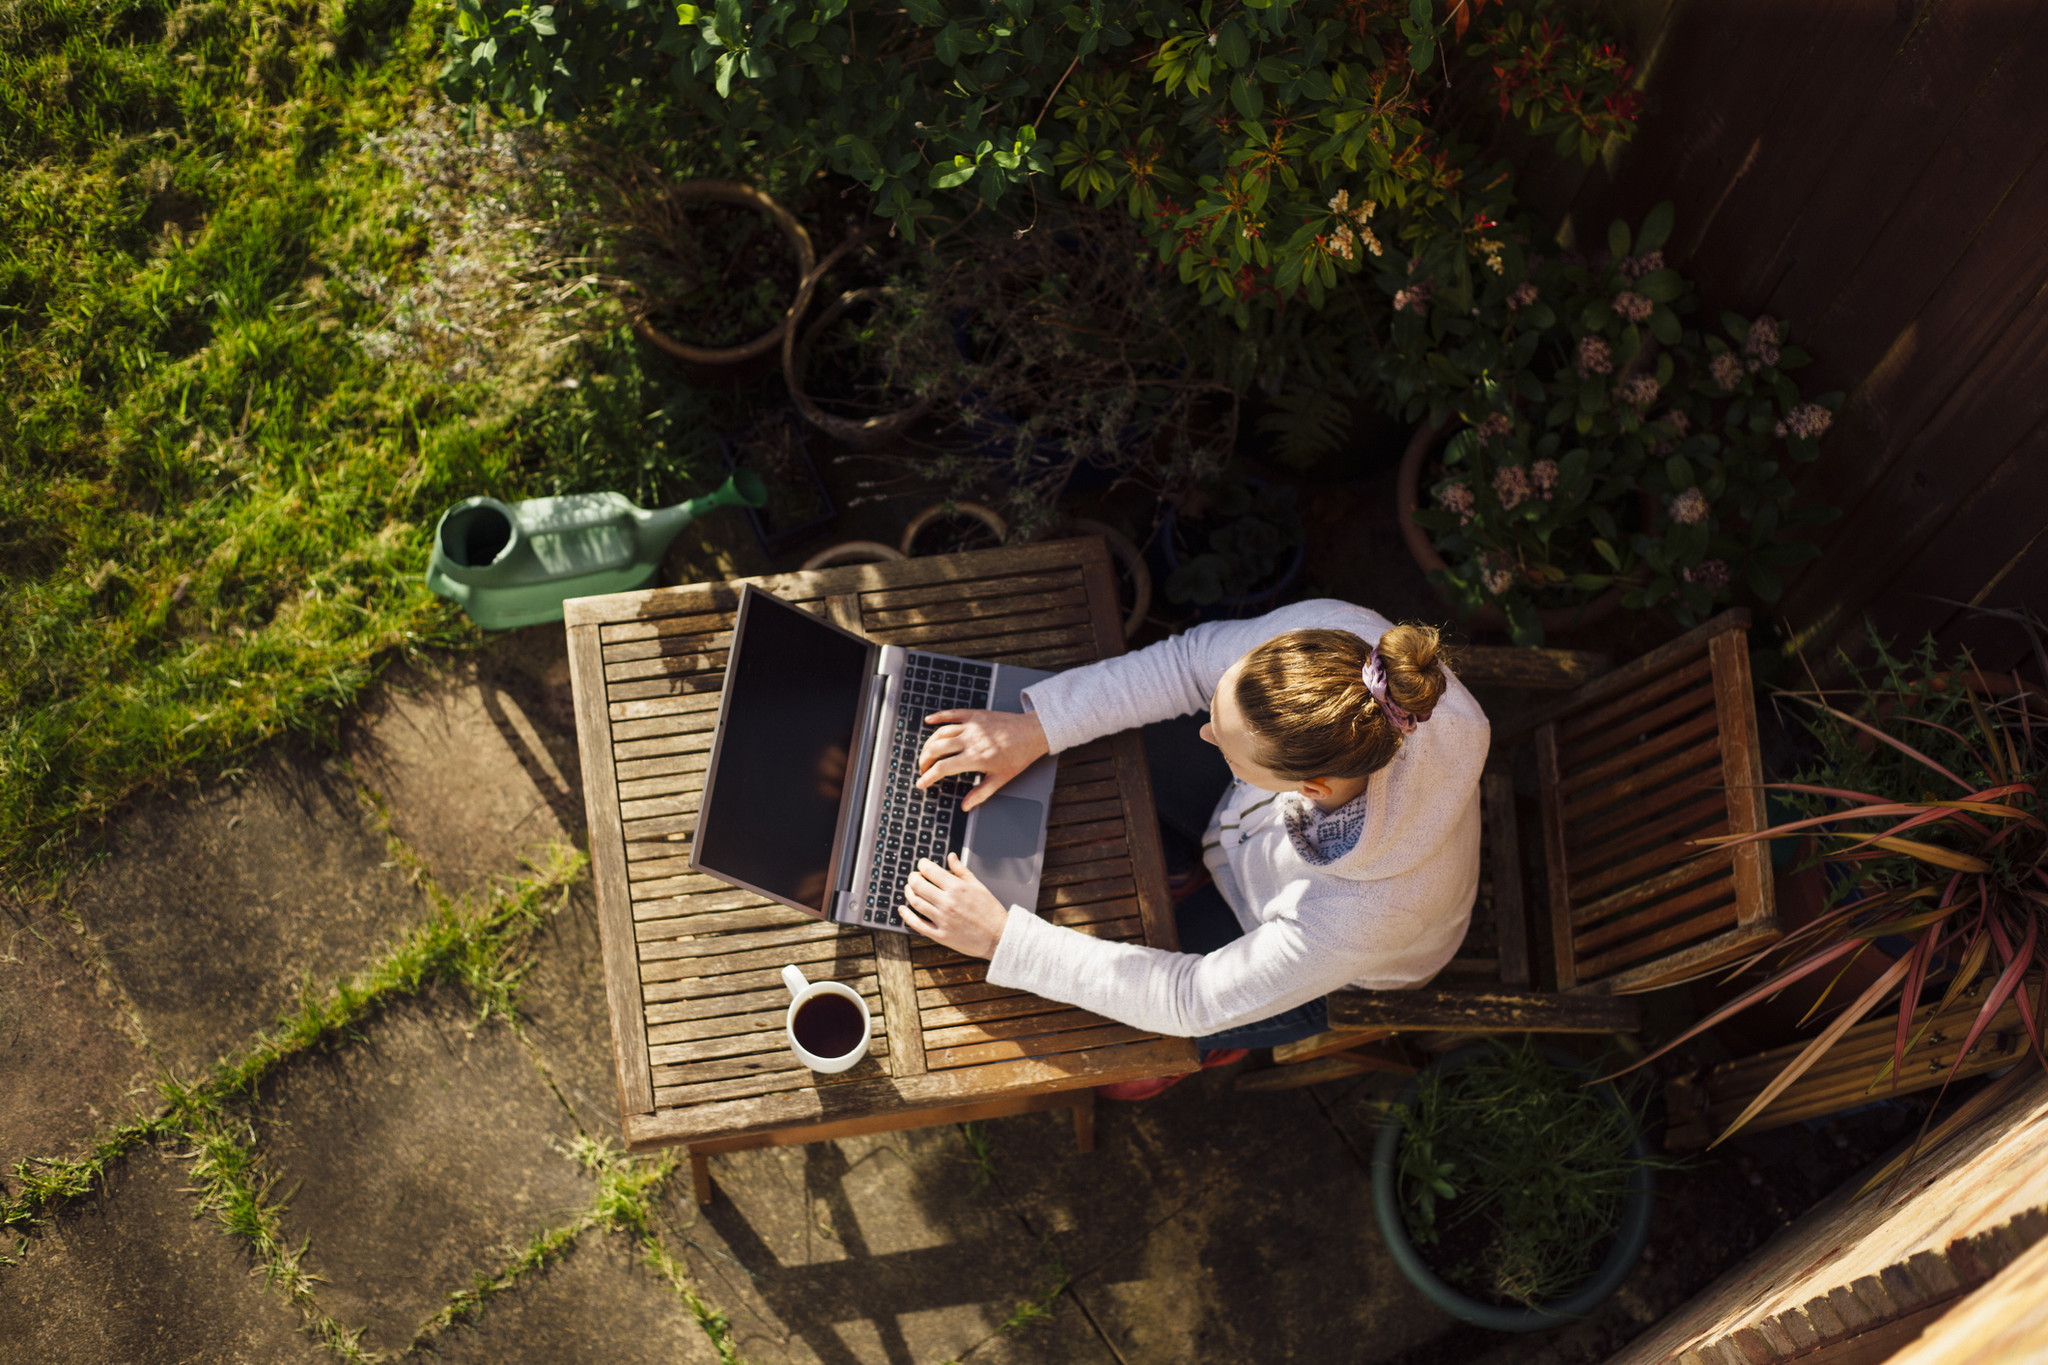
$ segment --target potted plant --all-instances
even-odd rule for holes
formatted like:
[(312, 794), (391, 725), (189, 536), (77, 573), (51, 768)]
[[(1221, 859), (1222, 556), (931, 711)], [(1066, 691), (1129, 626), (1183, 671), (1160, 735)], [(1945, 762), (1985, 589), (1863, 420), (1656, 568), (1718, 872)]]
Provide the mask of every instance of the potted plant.
[(977, 223), (933, 244), (914, 279), (906, 279), (873, 330), (879, 364), (899, 388), (932, 394), (946, 449), (900, 456), (908, 471), (937, 482), (947, 496), (983, 502), (1001, 512), (1019, 540), (1047, 535), (1063, 520), (1057, 502), (1068, 491), (1128, 480), (1164, 493), (1220, 471), (1235, 434), (1236, 394), (1214, 375), (1213, 325), (1147, 260), (1142, 228), (1117, 211), (1049, 207), (1038, 226)]
[(1593, 1070), (1570, 1054), (1524, 1042), (1517, 1047), (1488, 1041), (1451, 1053), (1417, 1074), (1390, 1108), (1376, 1140), (1372, 1169), (1376, 1221), (1397, 1266), (1434, 1304), (1466, 1322), (1497, 1331), (1535, 1331), (1581, 1317), (1616, 1290), (1648, 1242), (1655, 1165), (1633, 1108), (1611, 1083), (1587, 1086)]
[[(1873, 637), (1870, 664), (1850, 671), (1847, 688), (1782, 693), (1805, 710), (1814, 754), (1790, 781), (1769, 785), (1802, 814), (1754, 834), (1699, 840), (1713, 848), (1759, 840), (1811, 838), (1825, 876), (1827, 909), (1752, 961), (1765, 978), (1651, 1054), (1646, 1062), (1808, 978), (1838, 980), (1882, 949), (1890, 959), (1872, 980), (1854, 982), (1824, 1028), (1720, 1135), (1724, 1141), (1810, 1068), (1845, 1032), (1878, 1009), (1895, 1010), (1899, 1024), (1892, 1054), (1871, 1079), (1873, 1090), (1907, 1064), (1929, 1026), (1912, 1027), (1915, 1010), (1938, 999), (1937, 1015), (1983, 983), (1982, 1004), (1948, 1071), (1950, 1079), (1999, 1010), (2014, 1001), (2040, 1066), (2048, 984), (2048, 825), (2041, 795), (2048, 790), (2048, 691), (2017, 676), (1986, 675), (1968, 657), (1944, 658), (1929, 639), (1916, 654), (1902, 659)], [(1966, 1102), (1931, 1137), (1937, 1142), (2027, 1081), (2035, 1068), (2022, 1065)], [(2048, 680), (2040, 623), (2023, 616), (2044, 679)]]
[[(807, 423), (857, 452), (881, 449), (912, 430), (930, 411), (936, 379), (932, 374), (908, 375), (880, 364), (884, 335), (903, 326), (903, 313), (913, 305), (903, 283), (893, 280), (842, 291), (799, 329), (794, 326), (782, 337), (782, 368), (791, 401)], [(854, 232), (803, 278), (790, 312), (792, 320), (804, 320), (825, 276), (844, 260), (874, 270), (867, 257), (872, 254), (876, 229), (872, 226)]]
[(1292, 486), (1241, 475), (1198, 487), (1176, 500), (1167, 501), (1157, 543), (1167, 571), (1166, 596), (1170, 602), (1197, 607), (1199, 619), (1249, 616), (1271, 609), (1298, 579), (1305, 559), (1306, 542)]
[(1008, 527), (1001, 515), (978, 503), (950, 500), (931, 504), (915, 515), (907, 526), (898, 546), (906, 557), (933, 554), (947, 554), (999, 547), (1007, 540)]
[(611, 244), (613, 267), (631, 290), (635, 333), (703, 376), (726, 374), (768, 358), (782, 342), (792, 301), (816, 261), (809, 234), (789, 210), (757, 186), (722, 180), (694, 180), (668, 186), (649, 172), (629, 172), (612, 185), (619, 224)]
[(1779, 320), (1722, 314), (1718, 332), (1686, 326), (1693, 305), (1687, 283), (1662, 260), (1673, 217), (1666, 203), (1651, 211), (1638, 231), (1614, 222), (1603, 253), (1534, 252), (1529, 229), (1505, 229), (1482, 217), (1454, 252), (1382, 267), (1382, 284), (1395, 298), (1391, 345), (1381, 358), (1382, 381), (1419, 427), (1405, 455), (1396, 495), (1409, 547), (1446, 599), (1485, 625), (1506, 627), (1518, 643), (1541, 644), (1547, 631), (1623, 608), (1665, 607), (1691, 625), (1743, 584), (1766, 602), (1778, 597), (1778, 569), (1818, 551), (1784, 532), (1832, 516), (1831, 508), (1796, 508), (1783, 463), (1812, 461), (1842, 394), (1804, 401), (1789, 373), (1809, 362)]
[(749, 520), (764, 553), (773, 558), (815, 535), (832, 522), (837, 512), (815, 465), (804, 428), (787, 411), (774, 413), (737, 435), (719, 437), (728, 470), (748, 469), (759, 475), (767, 487), (767, 500), (761, 507), (748, 509)]

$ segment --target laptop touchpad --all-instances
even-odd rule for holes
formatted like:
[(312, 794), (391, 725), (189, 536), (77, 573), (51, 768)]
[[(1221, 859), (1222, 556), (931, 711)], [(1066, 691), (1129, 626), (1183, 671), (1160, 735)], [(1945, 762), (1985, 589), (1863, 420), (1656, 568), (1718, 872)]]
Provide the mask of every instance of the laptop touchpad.
[(1043, 822), (1043, 808), (1039, 802), (998, 794), (988, 799), (979, 809), (968, 855), (969, 866), (1004, 904), (1019, 903), (1032, 910), (1033, 890), (1037, 877), (1037, 859)]

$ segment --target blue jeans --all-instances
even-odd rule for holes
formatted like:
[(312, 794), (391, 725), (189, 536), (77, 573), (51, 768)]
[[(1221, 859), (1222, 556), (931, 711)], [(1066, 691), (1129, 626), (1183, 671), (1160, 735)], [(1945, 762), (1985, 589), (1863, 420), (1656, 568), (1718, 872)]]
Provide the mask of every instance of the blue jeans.
[[(1200, 861), (1200, 843), (1216, 804), (1232, 777), (1218, 750), (1199, 737), (1203, 717), (1183, 717), (1146, 726), (1142, 732), (1170, 872), (1186, 871)], [(1327, 1031), (1326, 1003), (1318, 998), (1280, 1014), (1195, 1040), (1203, 1051), (1276, 1046)], [(1174, 908), (1182, 952), (1211, 953), (1243, 935), (1243, 928), (1213, 882), (1184, 897)]]

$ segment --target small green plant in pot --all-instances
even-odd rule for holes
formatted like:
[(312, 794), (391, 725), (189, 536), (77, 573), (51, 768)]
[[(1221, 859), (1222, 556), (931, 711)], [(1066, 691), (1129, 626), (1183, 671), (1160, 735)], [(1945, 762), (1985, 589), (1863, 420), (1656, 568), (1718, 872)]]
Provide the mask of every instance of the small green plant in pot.
[(1490, 1041), (1463, 1049), (1432, 1064), (1403, 1090), (1380, 1132), (1373, 1157), (1375, 1212), (1383, 1236), (1403, 1273), (1438, 1306), (1467, 1322), (1500, 1331), (1537, 1330), (1586, 1313), (1614, 1291), (1642, 1253), (1650, 1226), (1654, 1158), (1642, 1138), (1635, 1109), (1613, 1085), (1587, 1086), (1592, 1070), (1568, 1054), (1524, 1042), (1516, 1047)]
[(1169, 569), (1165, 593), (1170, 601), (1207, 610), (1223, 607), (1221, 614), (1247, 614), (1270, 607), (1299, 574), (1304, 551), (1304, 536), (1293, 487), (1239, 476), (1195, 488), (1176, 503), (1170, 503), (1160, 534), (1160, 549)]

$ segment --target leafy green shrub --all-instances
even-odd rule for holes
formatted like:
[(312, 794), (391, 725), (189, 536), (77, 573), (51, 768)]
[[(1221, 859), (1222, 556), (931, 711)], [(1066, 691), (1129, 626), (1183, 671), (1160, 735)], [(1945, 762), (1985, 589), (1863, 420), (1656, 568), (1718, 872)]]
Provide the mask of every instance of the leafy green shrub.
[(1743, 585), (1767, 602), (1779, 595), (1778, 570), (1818, 552), (1786, 531), (1833, 516), (1830, 508), (1795, 508), (1785, 464), (1811, 462), (1842, 394), (1804, 401), (1790, 373), (1810, 362), (1778, 320), (1721, 315), (1722, 335), (1687, 325), (1695, 306), (1689, 284), (1662, 259), (1674, 218), (1669, 203), (1654, 208), (1637, 232), (1616, 221), (1600, 254), (1537, 248), (1537, 229), (1526, 221), (1444, 264), (1437, 273), (1381, 267), (1381, 284), (1393, 297), (1392, 344), (1381, 354), (1381, 382), (1408, 415), (1451, 430), (1425, 505), (1413, 514), (1448, 562), (1439, 580), (1460, 606), (1503, 609), (1518, 643), (1542, 643), (1538, 607), (1573, 607), (1618, 586), (1628, 608), (1663, 606), (1690, 625)]
[(1296, 296), (1318, 306), (1383, 250), (1435, 258), (1497, 217), (1507, 181), (1491, 145), (1506, 118), (1590, 160), (1606, 140), (1628, 138), (1640, 108), (1630, 64), (1589, 18), (1539, 0), (1494, 8), (1461, 53), (1446, 27), (1465, 32), (1466, 6), (1452, 3), (1440, 21), (1430, 0), (1269, 0), (1240, 7), (1182, 0), (1146, 8), (1093, 1), (1056, 7), (1033, 0), (736, 0), (649, 6), (630, 0), (567, 7), (520, 0), (456, 0), (443, 82), (453, 95), (553, 115), (667, 92), (728, 150), (793, 163), (798, 181), (826, 168), (867, 186), (877, 211), (907, 236), (949, 194), (1027, 217), (1018, 192), (1039, 201), (1053, 186), (1095, 205), (1119, 204), (1145, 224), (1157, 258), (1240, 319)]

